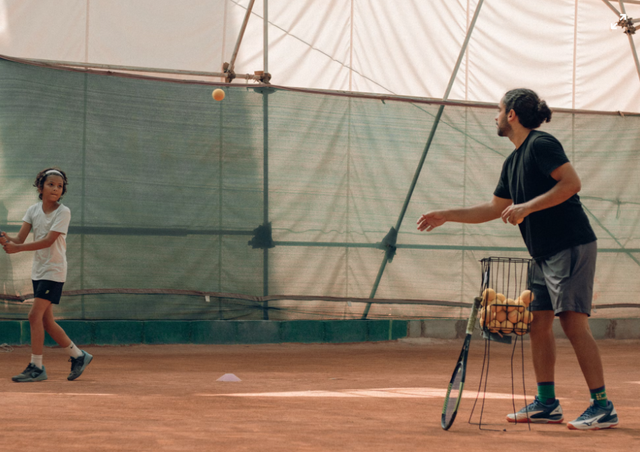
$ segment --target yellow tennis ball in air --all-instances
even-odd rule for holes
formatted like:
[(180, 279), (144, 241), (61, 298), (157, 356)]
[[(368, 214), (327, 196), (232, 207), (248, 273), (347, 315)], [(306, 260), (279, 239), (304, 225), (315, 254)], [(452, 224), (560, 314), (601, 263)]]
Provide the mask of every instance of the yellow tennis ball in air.
[(522, 335), (526, 334), (527, 330), (527, 324), (526, 324), (522, 322), (518, 322), (515, 326), (514, 324), (514, 332), (518, 335)]
[(225, 97), (225, 92), (221, 89), (217, 88), (219, 89), (215, 89), (212, 93), (212, 96), (214, 100), (219, 101), (223, 100)]
[(533, 293), (529, 290), (525, 290), (521, 293), (520, 298), (524, 304), (524, 305), (528, 307), (530, 303), (533, 299), (534, 297)]
[(507, 320), (506, 320), (501, 323), (501, 327), (500, 329), (502, 333), (506, 334), (510, 334), (513, 330), (514, 326), (513, 323)]
[(496, 298), (496, 294), (495, 290), (491, 288), (488, 288), (483, 291), (482, 297), (483, 299), (482, 304), (485, 305), (492, 301)]

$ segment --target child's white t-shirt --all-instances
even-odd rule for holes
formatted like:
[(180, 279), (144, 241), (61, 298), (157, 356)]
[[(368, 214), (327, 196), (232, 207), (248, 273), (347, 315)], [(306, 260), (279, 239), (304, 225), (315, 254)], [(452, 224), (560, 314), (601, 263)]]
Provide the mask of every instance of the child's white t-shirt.
[(49, 280), (59, 282), (65, 282), (67, 274), (66, 245), (66, 237), (71, 218), (70, 209), (61, 203), (56, 210), (46, 215), (42, 208), (42, 201), (29, 207), (23, 218), (23, 221), (32, 225), (32, 231), (34, 235), (34, 242), (43, 239), (50, 231), (59, 232), (61, 233), (53, 244), (49, 247), (35, 251), (32, 269), (32, 280)]

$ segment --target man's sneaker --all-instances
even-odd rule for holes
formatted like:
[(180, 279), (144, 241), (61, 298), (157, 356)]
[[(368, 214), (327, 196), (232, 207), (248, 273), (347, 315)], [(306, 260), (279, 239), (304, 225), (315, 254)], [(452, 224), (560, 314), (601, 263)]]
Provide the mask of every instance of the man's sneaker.
[(562, 423), (563, 419), (563, 413), (559, 402), (557, 399), (552, 403), (547, 405), (541, 402), (536, 395), (533, 402), (526, 407), (515, 413), (507, 415), (507, 421), (514, 423)]
[(72, 363), (71, 366), (71, 371), (67, 379), (70, 381), (74, 380), (81, 376), (85, 369), (93, 359), (92, 355), (87, 353), (86, 351), (82, 350), (83, 355), (77, 358), (71, 358), (68, 360)]
[(575, 420), (568, 423), (568, 428), (572, 430), (596, 430), (616, 427), (619, 423), (616, 411), (611, 401), (608, 401), (606, 407), (602, 407), (592, 399), (589, 408), (579, 417)]
[(12, 377), (13, 382), (31, 382), (47, 380), (47, 375), (44, 366), (40, 369), (31, 362), (24, 371), (20, 374)]

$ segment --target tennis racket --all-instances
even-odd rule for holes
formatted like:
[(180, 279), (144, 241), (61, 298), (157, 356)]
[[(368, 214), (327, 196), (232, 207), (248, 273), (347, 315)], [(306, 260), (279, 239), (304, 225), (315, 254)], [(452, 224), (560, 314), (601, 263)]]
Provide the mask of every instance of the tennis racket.
[(462, 396), (466, 372), (466, 366), (470, 343), (472, 335), (475, 325), (478, 311), (482, 301), (482, 297), (475, 297), (469, 320), (467, 325), (464, 343), (449, 384), (445, 398), (441, 419), (441, 425), (444, 430), (448, 430), (454, 422)]

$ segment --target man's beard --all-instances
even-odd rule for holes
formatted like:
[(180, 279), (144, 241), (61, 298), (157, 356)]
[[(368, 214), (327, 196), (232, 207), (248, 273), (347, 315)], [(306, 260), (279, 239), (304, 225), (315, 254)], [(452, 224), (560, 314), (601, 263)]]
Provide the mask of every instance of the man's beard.
[(508, 136), (508, 132), (510, 129), (511, 128), (507, 125), (502, 126), (504, 125), (497, 124), (497, 135), (503, 137)]

